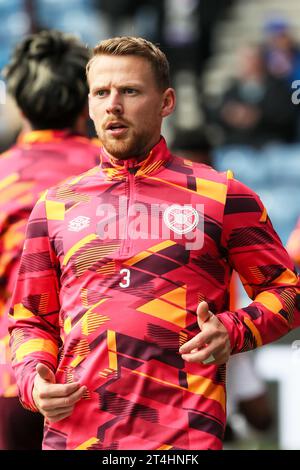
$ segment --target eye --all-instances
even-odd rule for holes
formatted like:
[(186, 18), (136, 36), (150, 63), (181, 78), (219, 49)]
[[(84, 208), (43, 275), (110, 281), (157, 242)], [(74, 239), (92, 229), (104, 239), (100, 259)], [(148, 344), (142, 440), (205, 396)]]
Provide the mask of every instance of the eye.
[(103, 97), (107, 95), (108, 91), (104, 89), (99, 89), (101, 90), (97, 90), (95, 93), (95, 95), (99, 97)]
[(132, 95), (137, 93), (137, 90), (132, 88), (124, 88), (123, 91), (123, 93), (128, 95)]

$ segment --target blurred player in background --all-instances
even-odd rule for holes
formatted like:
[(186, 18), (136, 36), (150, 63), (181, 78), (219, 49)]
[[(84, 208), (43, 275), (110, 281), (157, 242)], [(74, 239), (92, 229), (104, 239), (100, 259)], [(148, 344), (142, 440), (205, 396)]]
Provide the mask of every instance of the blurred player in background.
[[(37, 449), (41, 447), (43, 418), (40, 414), (25, 410), (19, 402), (17, 388), (9, 362), (9, 354), (7, 324), (8, 305), (14, 285), (25, 235), (25, 229), (29, 215), (35, 203), (45, 189), (72, 175), (76, 175), (93, 167), (98, 163), (99, 143), (93, 142), (86, 137), (88, 112), (87, 107), (87, 87), (85, 69), (89, 56), (89, 51), (76, 37), (56, 31), (44, 31), (38, 34), (27, 37), (17, 46), (8, 65), (4, 71), (8, 92), (14, 99), (22, 114), (24, 126), (16, 145), (0, 156), (0, 342), (0, 449), (14, 450), (23, 449)], [(26, 314), (26, 303), (18, 309), (20, 315)], [(37, 304), (42, 304), (46, 299), (36, 298)]]

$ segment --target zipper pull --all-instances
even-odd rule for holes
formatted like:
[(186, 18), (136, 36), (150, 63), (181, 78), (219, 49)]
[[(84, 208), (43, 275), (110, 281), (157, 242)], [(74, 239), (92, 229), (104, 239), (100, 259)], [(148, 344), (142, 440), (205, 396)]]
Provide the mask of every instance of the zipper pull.
[(134, 161), (130, 159), (124, 161), (124, 166), (125, 168), (129, 173), (134, 175), (138, 169), (137, 165), (136, 168), (134, 162)]

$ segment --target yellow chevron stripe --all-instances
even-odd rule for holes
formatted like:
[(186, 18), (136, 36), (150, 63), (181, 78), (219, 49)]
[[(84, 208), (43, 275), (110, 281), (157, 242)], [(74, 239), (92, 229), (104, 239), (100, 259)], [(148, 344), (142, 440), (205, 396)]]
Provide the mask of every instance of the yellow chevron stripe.
[(281, 273), (279, 277), (278, 277), (273, 281), (275, 285), (276, 284), (282, 284), (297, 285), (298, 283), (298, 278), (295, 274), (294, 272), (289, 269), (286, 269), (285, 271)]
[[(93, 309), (108, 300), (107, 298), (103, 299), (102, 299), (96, 303), (91, 306), (79, 321), (81, 321), (82, 325), (82, 333), (87, 336), (88, 335), (90, 334), (89, 321), (89, 314), (93, 313)], [(109, 317), (104, 317), (104, 316), (98, 319), (99, 325), (102, 323), (104, 323), (109, 320)], [(101, 323), (100, 321), (101, 319)]]
[(66, 210), (65, 209), (65, 213), (68, 213), (75, 209), (79, 204), (80, 206), (80, 202), (76, 202), (75, 204), (70, 207)]
[(70, 185), (74, 185), (78, 183), (79, 181), (85, 177), (87, 177), (93, 175), (100, 172), (99, 167), (95, 167), (90, 170), (89, 170), (83, 174), (79, 175), (79, 176), (74, 178), (70, 180), (69, 180), (68, 184)]
[(63, 262), (63, 266), (65, 266), (73, 255), (74, 254), (82, 247), (97, 238), (97, 235), (95, 234), (90, 234), (79, 241), (67, 252), (64, 258)]
[(170, 246), (175, 245), (177, 243), (171, 240), (167, 240), (165, 241), (153, 246), (154, 247), (147, 248), (147, 251), (143, 251), (138, 254), (135, 256), (125, 261), (124, 262), (125, 265), (130, 266), (137, 264), (140, 261), (148, 257), (153, 253), (159, 252), (160, 251)]
[(5, 189), (5, 192), (1, 192), (0, 197), (0, 202), (4, 202), (11, 199), (11, 200), (16, 199), (25, 193), (29, 192), (35, 184), (32, 182), (16, 182), (15, 184)]
[(113, 330), (108, 330), (107, 333), (107, 345), (109, 352), (108, 350), (109, 364), (109, 368), (116, 370), (118, 369), (117, 359), (117, 355), (116, 353), (117, 349), (116, 340), (116, 334)]
[(266, 208), (264, 206), (262, 214), (259, 220), (261, 222), (266, 222), (268, 215)]
[(261, 336), (258, 330), (254, 324), (248, 317), (244, 317), (244, 320), (243, 320), (247, 326), (248, 326), (256, 340), (257, 344), (257, 346), (262, 346), (263, 343), (262, 340)]
[(17, 173), (13, 173), (8, 176), (0, 181), (0, 190), (7, 187), (8, 186), (18, 180), (19, 176), (19, 174)]
[(84, 289), (81, 289), (81, 293), (80, 295), (82, 304), (84, 307), (88, 307), (88, 303), (87, 292), (88, 292), (86, 288), (82, 288)]
[(128, 266), (132, 266), (136, 264), (140, 261), (152, 255), (149, 253), (145, 251), (142, 252), (138, 253), (137, 255), (129, 259), (124, 261), (124, 265)]
[(71, 322), (71, 318), (69, 317), (68, 316), (64, 322), (64, 332), (67, 334), (69, 334), (72, 328)]
[(196, 183), (197, 193), (203, 196), (214, 200), (219, 202), (223, 204), (225, 204), (227, 192), (227, 185), (222, 183), (219, 183), (212, 181), (200, 178), (196, 178)]
[(77, 450), (85, 450), (94, 444), (98, 443), (99, 441), (100, 440), (95, 437), (92, 437), (74, 449)]
[(42, 202), (46, 200), (46, 195), (47, 197), (48, 190), (45, 190), (41, 195), (37, 202), (38, 203)]
[(189, 391), (198, 395), (202, 395), (209, 399), (217, 401), (222, 407), (225, 412), (226, 405), (226, 397), (224, 388), (220, 385), (215, 384), (211, 379), (205, 377), (193, 375), (191, 374), (187, 374), (187, 378), (188, 388)]
[(191, 374), (187, 374), (188, 389), (185, 388), (167, 381), (162, 380), (144, 373), (136, 370), (131, 370), (132, 373), (146, 377), (156, 382), (161, 383), (180, 390), (189, 391), (197, 395), (202, 395), (217, 402), (221, 405), (223, 410), (225, 411), (225, 406), (226, 400), (224, 388), (220, 385), (216, 385), (213, 381), (208, 378), (201, 376), (196, 376)]
[(50, 200), (46, 200), (45, 205), (46, 211), (46, 215), (48, 220), (64, 220), (65, 214), (65, 204), (62, 202), (54, 201)]
[(70, 366), (73, 368), (77, 367), (77, 365), (81, 363), (85, 358), (85, 356), (81, 356), (79, 355), (72, 360), (74, 361), (71, 361)]
[(55, 357), (56, 360), (58, 353), (58, 348), (57, 344), (52, 341), (39, 338), (35, 338), (27, 341), (17, 348), (16, 353), (16, 358), (18, 362), (22, 361), (27, 355), (37, 352), (46, 352)]
[(186, 317), (187, 313), (186, 310), (171, 304), (163, 300), (159, 299), (155, 299), (137, 308), (137, 311), (150, 315), (154, 317), (162, 319), (168, 322), (178, 326), (185, 329), (186, 323)]
[(14, 311), (13, 318), (16, 320), (20, 320), (30, 318), (34, 316), (34, 315), (31, 311), (24, 307), (22, 303), (18, 303), (20, 304), (15, 304), (13, 311)]
[(153, 252), (153, 253), (158, 252), (173, 245), (177, 245), (175, 244), (177, 243), (171, 240), (167, 240), (163, 242), (162, 242), (147, 249), (148, 251)]
[(161, 296), (160, 299), (163, 299), (173, 303), (175, 305), (179, 307), (184, 310), (186, 310), (186, 285), (183, 286), (175, 289)]
[(260, 292), (262, 293), (258, 294), (254, 300), (255, 302), (259, 302), (260, 303), (269, 310), (276, 314), (283, 308), (283, 304), (281, 302), (278, 297), (270, 292)]
[(185, 187), (178, 185), (174, 183), (172, 183), (166, 180), (164, 180), (160, 178), (155, 177), (150, 175), (142, 174), (141, 176), (146, 178), (149, 179), (157, 181), (163, 184), (164, 184), (175, 187), (183, 191), (186, 191), (195, 194), (195, 191)]
[[(220, 183), (199, 178), (196, 178), (197, 193), (203, 196), (217, 201), (225, 205), (226, 196), (227, 192), (227, 188), (226, 184)], [(189, 192), (195, 194), (195, 191), (185, 187), (175, 184), (163, 179), (152, 176), (144, 175), (140, 175), (146, 178), (160, 182), (160, 183), (175, 187), (180, 190)]]

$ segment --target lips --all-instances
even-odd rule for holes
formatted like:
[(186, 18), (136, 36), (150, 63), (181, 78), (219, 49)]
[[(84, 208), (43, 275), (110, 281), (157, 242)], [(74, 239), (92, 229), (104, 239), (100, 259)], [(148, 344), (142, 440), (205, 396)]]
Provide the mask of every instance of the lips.
[(127, 128), (127, 127), (123, 122), (119, 121), (112, 121), (108, 123), (107, 123), (105, 127), (106, 130), (110, 130), (123, 129)]
[(127, 132), (128, 128), (123, 122), (119, 121), (111, 121), (106, 124), (105, 129), (112, 137), (121, 137)]

